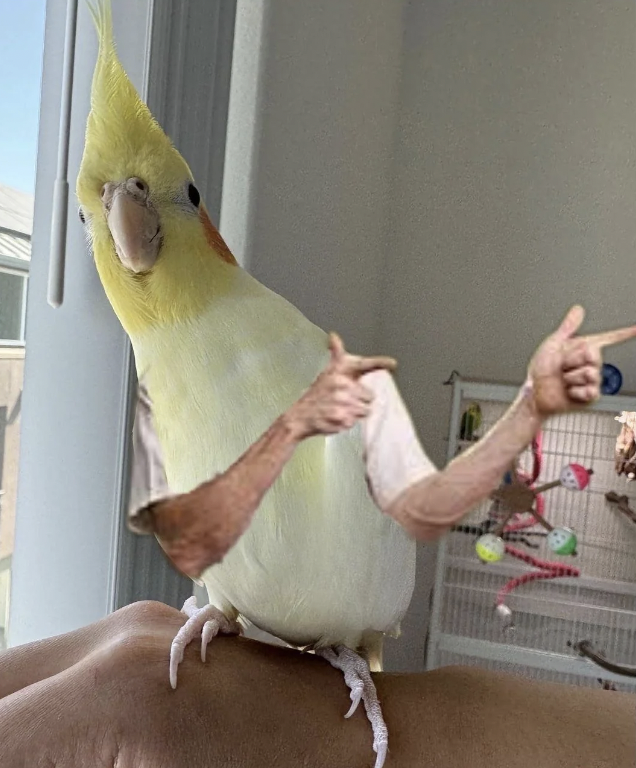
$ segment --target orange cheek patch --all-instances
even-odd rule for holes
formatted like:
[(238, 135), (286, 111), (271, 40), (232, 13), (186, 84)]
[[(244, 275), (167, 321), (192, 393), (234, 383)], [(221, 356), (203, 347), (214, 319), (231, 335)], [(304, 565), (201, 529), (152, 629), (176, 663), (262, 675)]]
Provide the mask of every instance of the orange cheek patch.
[(238, 263), (217, 229), (212, 223), (206, 211), (201, 209), (199, 214), (203, 225), (208, 242), (222, 260), (228, 263), (236, 265)]

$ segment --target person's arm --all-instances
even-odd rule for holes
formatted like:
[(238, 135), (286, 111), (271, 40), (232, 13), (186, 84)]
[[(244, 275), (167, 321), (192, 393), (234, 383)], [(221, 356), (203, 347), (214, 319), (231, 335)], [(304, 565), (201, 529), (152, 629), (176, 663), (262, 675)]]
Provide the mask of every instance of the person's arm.
[[(409, 416), (395, 388), (384, 386), (384, 400), (377, 399), (383, 413), (370, 416), (367, 432), (367, 471), (378, 503), (384, 512), (395, 519), (415, 538), (426, 542), (439, 538), (493, 492), (517, 456), (527, 447), (546, 419), (554, 415), (583, 407), (597, 399), (600, 393), (601, 349), (606, 346), (636, 337), (636, 326), (585, 337), (574, 336), (585, 316), (581, 307), (573, 307), (559, 328), (542, 343), (530, 362), (528, 379), (515, 401), (498, 423), (474, 447), (452, 460), (441, 472), (435, 470), (419, 445)], [(378, 382), (391, 380), (385, 373), (371, 374)]]
[(153, 501), (136, 512), (131, 522), (139, 532), (155, 533), (167, 554), (180, 569), (189, 576), (197, 576), (208, 566), (222, 559), (248, 527), (263, 497), (291, 457), (299, 441), (298, 426), (287, 416), (282, 416), (226, 471), (188, 493)]
[(437, 539), (492, 493), (499, 485), (503, 476), (517, 456), (523, 451), (540, 429), (542, 422), (534, 404), (531, 388), (525, 387), (521, 392), (509, 410), (479, 442), (450, 462), (445, 469), (434, 473), (405, 489), (384, 511), (399, 522), (412, 536), (423, 541), (431, 541)]
[[(359, 419), (368, 415), (373, 395), (358, 380), (363, 373), (379, 369), (393, 369), (395, 360), (385, 357), (365, 358), (347, 354), (337, 336), (333, 335), (330, 340), (331, 358), (329, 364), (303, 396), (275, 421), (269, 429), (225, 472), (187, 493), (152, 501), (133, 512), (129, 523), (136, 532), (156, 534), (164, 550), (176, 566), (190, 577), (197, 577), (208, 567), (221, 560), (248, 527), (263, 497), (291, 458), (297, 445), (305, 439), (317, 434), (333, 434), (349, 428)], [(155, 462), (161, 463), (160, 453), (156, 451)], [(147, 440), (152, 436), (147, 422)], [(150, 448), (156, 442), (156, 436), (149, 442)]]

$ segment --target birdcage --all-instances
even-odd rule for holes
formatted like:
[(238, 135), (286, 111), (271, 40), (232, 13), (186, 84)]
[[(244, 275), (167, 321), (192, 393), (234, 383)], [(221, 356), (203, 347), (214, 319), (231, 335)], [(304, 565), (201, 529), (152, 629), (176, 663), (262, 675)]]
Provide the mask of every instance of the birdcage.
[[(538, 523), (522, 526), (505, 538), (505, 552), (497, 562), (485, 562), (476, 554), (476, 543), (502, 516), (492, 498), (482, 504), (440, 542), (427, 647), (427, 669), (458, 664), (481, 666), (547, 680), (636, 692), (636, 678), (612, 670), (615, 666), (636, 665), (636, 523), (605, 498), (608, 491), (636, 500), (636, 485), (615, 474), (614, 449), (620, 426), (615, 419), (620, 411), (636, 411), (636, 398), (608, 395), (587, 410), (554, 418), (547, 423), (542, 433), (542, 463), (534, 486), (553, 485), (543, 495), (543, 515), (549, 526), (576, 532), (575, 555), (556, 554), (548, 545), (548, 531)], [(449, 460), (486, 433), (510, 405), (519, 390), (514, 387), (458, 380), (454, 383), (448, 452)], [(573, 463), (594, 470), (586, 487), (577, 491), (555, 481), (562, 477), (563, 468)], [(530, 484), (535, 456), (529, 448), (519, 458), (519, 471)], [(564, 568), (537, 577), (536, 561)], [(478, 412), (467, 431), (462, 415)], [(590, 655), (612, 662), (603, 667), (590, 660)]]

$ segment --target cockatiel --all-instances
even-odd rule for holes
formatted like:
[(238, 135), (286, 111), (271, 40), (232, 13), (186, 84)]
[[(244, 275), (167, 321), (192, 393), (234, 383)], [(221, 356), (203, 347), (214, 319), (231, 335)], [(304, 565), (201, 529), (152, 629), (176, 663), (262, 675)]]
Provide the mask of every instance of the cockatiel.
[[(91, 8), (99, 35), (99, 53), (93, 80), (84, 154), (77, 183), (80, 212), (92, 244), (96, 266), (106, 293), (133, 346), (138, 376), (145, 382), (152, 401), (155, 426), (162, 447), (169, 486), (174, 493), (186, 492), (231, 465), (310, 385), (328, 362), (327, 334), (307, 320), (301, 312), (240, 268), (206, 212), (187, 164), (158, 125), (128, 79), (114, 51), (110, 3), (103, 2)], [(396, 522), (377, 509), (365, 476), (361, 427), (333, 437), (305, 440), (266, 496), (250, 528), (223, 560), (202, 575), (212, 606), (198, 610), (190, 600), (183, 609), (191, 616), (174, 647), (173, 679), (185, 645), (200, 634), (236, 631), (236, 620), (252, 624), (291, 645), (316, 651), (344, 672), (355, 705), (362, 699), (373, 724), (378, 766), (384, 761), (388, 739), (368, 668), (356, 651), (379, 670), (384, 635), (396, 636), (414, 590), (415, 542)]]

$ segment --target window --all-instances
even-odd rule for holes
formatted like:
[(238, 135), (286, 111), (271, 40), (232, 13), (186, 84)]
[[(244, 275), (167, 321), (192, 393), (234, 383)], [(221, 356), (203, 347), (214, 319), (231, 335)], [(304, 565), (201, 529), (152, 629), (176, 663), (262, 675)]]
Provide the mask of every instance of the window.
[(0, 650), (5, 647), (8, 622), (11, 569), (14, 541), (19, 449), (19, 418), (22, 392), (24, 361), (25, 318), (31, 242), (31, 222), (34, 198), (9, 187), (0, 187)]
[[(33, 207), (33, 198), (7, 187), (0, 187), (0, 346), (24, 345), (24, 339), (27, 286), (31, 247), (31, 219)], [(30, 213), (29, 219), (19, 215), (21, 208), (24, 213)], [(13, 228), (3, 226), (2, 222), (11, 224)]]
[[(26, 35), (38, 28), (32, 14), (45, 28), (41, 97), (36, 99), (32, 119), (40, 117), (31, 263), (13, 251), (0, 264), (0, 288), (9, 298), (0, 323), (0, 335), (9, 337), (2, 354), (25, 355), (23, 383), (11, 395), (0, 394), (0, 424), (6, 424), (5, 457), (11, 452), (15, 469), (17, 429), (20, 421), (20, 468), (17, 495), (10, 502), (6, 471), (0, 524), (15, 517), (15, 541), (12, 554), (8, 644), (16, 645), (71, 630), (97, 620), (114, 608), (135, 599), (154, 598), (179, 606), (192, 591), (192, 583), (172, 570), (153, 538), (131, 535), (122, 523), (127, 503), (126, 484), (131, 416), (130, 402), (134, 384), (130, 345), (107, 300), (86, 245), (84, 232), (74, 207), (74, 184), (81, 157), (97, 48), (95, 31), (86, 4), (79, 1), (71, 113), (68, 181), (70, 186), (63, 306), (55, 310), (47, 303), (48, 263), (59, 127), (67, 6), (66, 0), (46, 0), (46, 22), (43, 0), (4, 3), (0, 12), (0, 90), (4, 94), (28, 57), (23, 40), (9, 46), (9, 28), (20, 15), (19, 29)], [(235, 6), (234, 0), (164, 0), (112, 0), (114, 29), (118, 52), (130, 77), (193, 168), (212, 215), (219, 215)], [(3, 132), (12, 121), (18, 136), (24, 125), (3, 117), (4, 101), (0, 105), (0, 184), (19, 186), (12, 178), (3, 179), (6, 146)], [(27, 283), (28, 291), (25, 323), (20, 312)], [(192, 117), (194, 108), (200, 109), (200, 120)], [(0, 602), (0, 622), (7, 606)], [(2, 57), (10, 46), (5, 69)], [(0, 224), (15, 231), (15, 225)]]
[[(19, 417), (22, 391), (24, 360), (24, 334), (30, 242), (30, 237), (23, 233), (0, 231), (0, 306), (0, 651), (6, 646), (6, 633), (8, 622), (10, 578), (14, 539), (19, 447)], [(7, 255), (11, 245), (15, 246), (17, 240), (18, 250), (24, 251), (21, 257)]]
[(2, 97), (0, 108), (0, 650), (6, 646), (10, 603), (10, 591), (14, 549), (20, 440), (20, 421), (25, 358), (25, 318), (30, 266), (34, 205), (34, 194), (45, 5), (45, 0), (27, 0), (20, 4), (4, 4), (0, 12), (0, 90)]
[[(0, 651), (6, 646), (6, 634), (8, 618), (11, 568), (14, 540), (18, 456), (19, 452), (19, 418), (23, 378), (24, 358), (24, 335), (28, 272), (30, 257), (30, 233), (7, 227), (0, 227)], [(4, 205), (0, 210), (1, 220), (21, 229), (27, 228), (15, 214), (15, 201), (22, 201), (30, 214), (33, 205), (31, 197), (7, 188), (0, 188), (0, 202), (5, 197), (13, 201), (13, 206)]]
[(9, 345), (24, 342), (24, 328), (23, 315), (26, 302), (26, 277), (18, 273), (4, 269), (0, 269), (0, 344)]
[(19, 421), (24, 362), (24, 348), (16, 346), (11, 347), (0, 346), (0, 650), (6, 646), (6, 632), (8, 621), (10, 582), (14, 538), (17, 485), (17, 473), (19, 450)]

